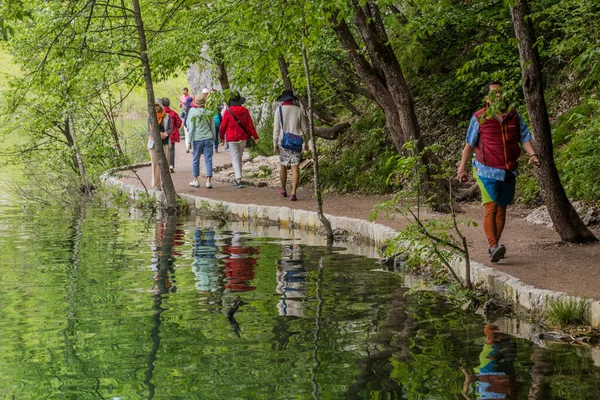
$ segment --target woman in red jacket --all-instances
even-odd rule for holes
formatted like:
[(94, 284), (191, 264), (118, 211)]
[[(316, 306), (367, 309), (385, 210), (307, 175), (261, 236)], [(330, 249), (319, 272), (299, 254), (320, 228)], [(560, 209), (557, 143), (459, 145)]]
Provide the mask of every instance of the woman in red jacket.
[(221, 143), (227, 142), (229, 146), (232, 164), (234, 170), (235, 176), (233, 183), (236, 188), (243, 188), (242, 179), (242, 156), (248, 140), (254, 140), (257, 144), (259, 140), (248, 109), (241, 105), (247, 100), (240, 95), (238, 91), (232, 91), (228, 106), (225, 111), (223, 117), (220, 127), (220, 135)]

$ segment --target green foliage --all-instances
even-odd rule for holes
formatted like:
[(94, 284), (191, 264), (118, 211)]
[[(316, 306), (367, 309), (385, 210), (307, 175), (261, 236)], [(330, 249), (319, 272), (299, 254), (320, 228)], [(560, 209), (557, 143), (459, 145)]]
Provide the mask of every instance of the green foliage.
[(157, 209), (157, 199), (153, 196), (146, 192), (140, 192), (137, 196), (134, 203), (136, 208), (140, 210), (145, 211), (152, 215), (156, 213)]
[(559, 150), (556, 160), (565, 189), (571, 198), (583, 200), (600, 201), (600, 100), (590, 99), (561, 118), (559, 128), (555, 134), (559, 136), (559, 141), (565, 142)]
[(351, 130), (343, 134), (335, 141), (319, 141), (323, 160), (320, 164), (320, 171), (323, 187), (342, 192), (358, 192), (367, 194), (380, 193), (389, 193), (399, 188), (399, 183), (388, 179), (393, 170), (393, 165), (388, 161), (398, 154), (393, 145), (383, 132), (383, 115), (379, 112), (375, 112), (362, 118), (352, 125)]
[(259, 141), (258, 145), (254, 146), (250, 148), (250, 153), (254, 156), (260, 155), (265, 156), (271, 156), (275, 154), (273, 150), (273, 120), (272, 113), (269, 113), (267, 116), (261, 119), (261, 123), (258, 130)]
[(526, 206), (533, 207), (541, 205), (542, 200), (540, 196), (540, 191), (534, 172), (530, 170), (523, 171), (522, 167), (522, 172), (518, 175), (515, 196), (516, 202), (520, 203)]
[(571, 325), (589, 325), (588, 314), (588, 310), (589, 306), (587, 301), (583, 299), (578, 299), (566, 298), (564, 299), (560, 299), (550, 302), (548, 307), (547, 316), (548, 321), (556, 325), (562, 326)]
[(181, 216), (185, 216), (190, 214), (190, 210), (191, 208), (188, 199), (181, 197), (177, 196), (177, 215)]

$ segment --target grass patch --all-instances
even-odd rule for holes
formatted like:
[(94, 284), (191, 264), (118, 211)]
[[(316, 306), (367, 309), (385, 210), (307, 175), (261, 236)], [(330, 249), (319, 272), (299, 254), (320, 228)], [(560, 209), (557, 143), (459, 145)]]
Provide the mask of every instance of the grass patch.
[(588, 316), (588, 301), (581, 299), (576, 299), (566, 298), (553, 301), (549, 303), (548, 316), (547, 318), (552, 324), (561, 326), (572, 325), (589, 325)]

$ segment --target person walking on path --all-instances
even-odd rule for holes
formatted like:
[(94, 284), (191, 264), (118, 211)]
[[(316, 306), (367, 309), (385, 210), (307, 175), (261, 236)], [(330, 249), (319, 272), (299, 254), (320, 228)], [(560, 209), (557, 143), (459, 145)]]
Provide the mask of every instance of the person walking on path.
[(186, 153), (189, 153), (190, 149), (189, 133), (187, 130), (186, 125), (187, 117), (191, 108), (191, 105), (193, 101), (193, 99), (191, 96), (187, 98), (186, 99), (181, 112), (180, 117), (182, 121), (184, 132), (184, 137), (185, 143)]
[(206, 184), (206, 188), (211, 189), (213, 184), (211, 183), (213, 172), (212, 167), (215, 132), (215, 127), (211, 112), (205, 108), (206, 99), (203, 95), (198, 95), (189, 112), (186, 124), (190, 139), (193, 159), (192, 166), (192, 171), (193, 179), (189, 184), (194, 187), (199, 187), (198, 178), (200, 174), (200, 170), (199, 166), (200, 156), (204, 154)]
[[(218, 104), (214, 107), (213, 111), (215, 112), (213, 117), (215, 124), (216, 132), (214, 149), (215, 153), (218, 153), (219, 142), (220, 132), (220, 127), (222, 119), (221, 112), (223, 107), (219, 104)], [(213, 88), (208, 95), (207, 100), (207, 104), (208, 102), (210, 106), (210, 97), (216, 93), (217, 91)]]
[(259, 139), (249, 112), (242, 104), (247, 100), (236, 91), (232, 91), (230, 99), (222, 120), (220, 128), (220, 133), (221, 143), (225, 140), (229, 146), (231, 159), (235, 177), (233, 180), (234, 187), (239, 188), (243, 188), (242, 179), (242, 156), (248, 140), (254, 140), (257, 144)]
[[(290, 133), (302, 137), (306, 133), (307, 127), (307, 119), (303, 111), (297, 104), (298, 98), (294, 95), (292, 90), (284, 90), (282, 94), (276, 100), (283, 103), (275, 113), (274, 117), (273, 140), (274, 152), (279, 154), (280, 160), (280, 181), (281, 185), (279, 191), (281, 196), (287, 198), (287, 187), (286, 189), (288, 167), (291, 167), (292, 173), (291, 193), (290, 200), (297, 201), (296, 193), (299, 181), (299, 166), (301, 159), (301, 151), (296, 151), (283, 147), (282, 143), (285, 133)], [(304, 148), (306, 151), (306, 141), (304, 141)]]
[(162, 147), (168, 162), (169, 162), (169, 146), (170, 136), (172, 129), (172, 123), (168, 113), (166, 113), (161, 99), (157, 98), (155, 101), (155, 109), (162, 141), (162, 144), (155, 144), (152, 131), (152, 127), (149, 116), (147, 124), (149, 137), (148, 136), (147, 147), (149, 150), (151, 161), (152, 171), (151, 186), (157, 190), (161, 190), (161, 180), (156, 151), (156, 148)]
[(169, 116), (172, 122), (172, 132), (170, 138), (170, 166), (169, 168), (171, 173), (174, 173), (175, 159), (175, 144), (180, 142), (180, 133), (179, 129), (182, 125), (182, 121), (178, 114), (173, 110), (169, 108), (170, 104), (170, 100), (167, 98), (163, 98), (162, 100), (165, 111)]
[(523, 118), (514, 110), (505, 110), (500, 102), (501, 92), (501, 82), (494, 81), (485, 86), (484, 91), (486, 107), (475, 112), (470, 122), (460, 164), (458, 168), (458, 179), (465, 182), (467, 178), (466, 164), (475, 151), (475, 158), (473, 162), (473, 173), (482, 195), (482, 202), (485, 208), (483, 228), (489, 244), (488, 254), (492, 262), (497, 262), (504, 257), (506, 250), (505, 246), (499, 243), (505, 225), (506, 211), (507, 206), (512, 203), (514, 197), (516, 178), (518, 174), (518, 159), (521, 153), (521, 146), (529, 155), (529, 163), (539, 168), (539, 159), (535, 152), (531, 143), (531, 134)]
[(192, 98), (192, 97), (188, 92), (188, 88), (186, 87), (185, 86), (182, 90), (182, 96), (180, 96), (180, 108), (183, 109), (188, 101), (189, 98), (189, 101), (188, 106), (190, 102), (191, 104)]

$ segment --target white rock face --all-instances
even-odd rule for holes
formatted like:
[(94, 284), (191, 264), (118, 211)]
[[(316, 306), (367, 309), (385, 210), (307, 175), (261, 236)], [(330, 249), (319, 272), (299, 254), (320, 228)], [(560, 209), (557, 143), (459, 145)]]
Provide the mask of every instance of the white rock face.
[[(600, 221), (600, 212), (598, 209), (583, 202), (574, 202), (572, 204), (586, 226), (587, 225)], [(553, 230), (553, 223), (550, 217), (546, 206), (541, 206), (535, 210), (526, 217), (526, 221), (533, 224), (544, 225)]]

